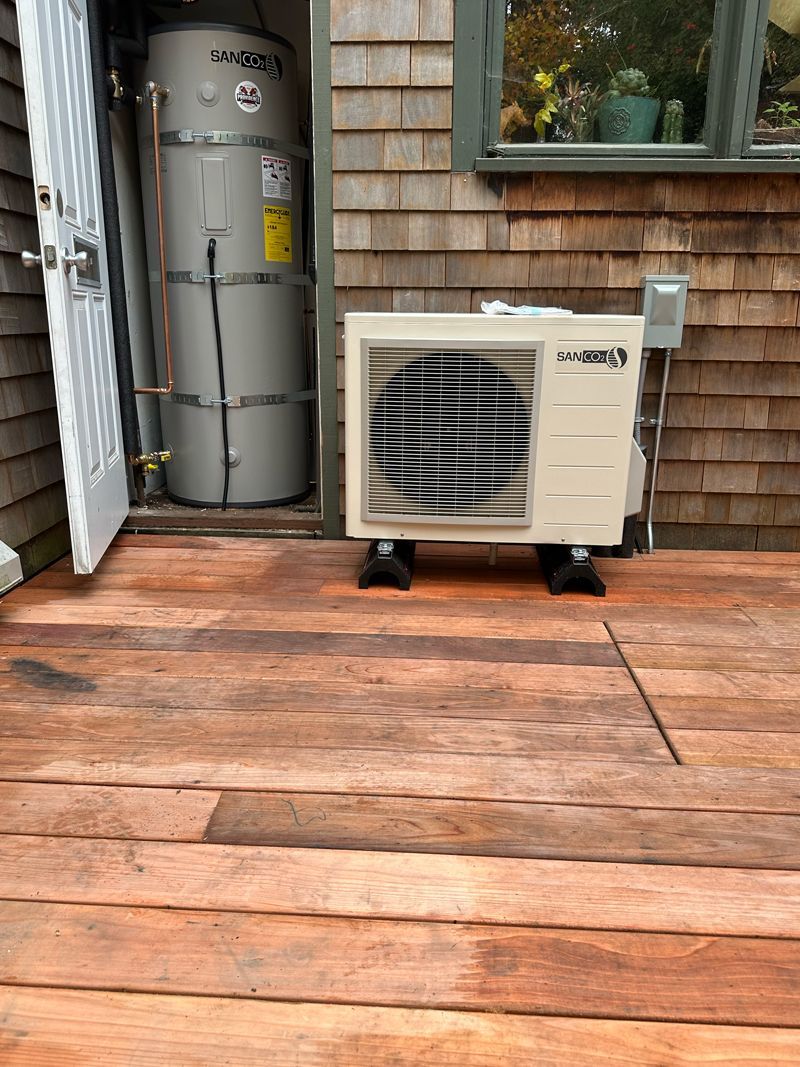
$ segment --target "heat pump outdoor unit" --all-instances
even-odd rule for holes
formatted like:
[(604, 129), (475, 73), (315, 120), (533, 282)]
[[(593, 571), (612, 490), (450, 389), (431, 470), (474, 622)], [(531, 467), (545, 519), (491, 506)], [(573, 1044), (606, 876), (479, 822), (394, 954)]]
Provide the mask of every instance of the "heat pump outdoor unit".
[(585, 554), (587, 547), (620, 545), (625, 519), (640, 510), (645, 460), (633, 440), (633, 433), (644, 320), (638, 316), (582, 315), (539, 317), (472, 315), (347, 314), (345, 321), (346, 481), (346, 533), (382, 543), (385, 556), (401, 542), (440, 541), (556, 545)]

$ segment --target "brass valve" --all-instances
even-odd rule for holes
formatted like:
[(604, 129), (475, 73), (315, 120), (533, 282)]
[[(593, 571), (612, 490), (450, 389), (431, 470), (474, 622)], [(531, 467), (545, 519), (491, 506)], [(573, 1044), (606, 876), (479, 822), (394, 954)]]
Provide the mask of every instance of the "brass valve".
[(113, 67), (108, 68), (108, 75), (114, 87), (112, 97), (115, 100), (123, 100), (124, 96), (124, 86), (119, 68)]
[(173, 454), (171, 450), (162, 450), (130, 456), (129, 460), (132, 466), (136, 466), (141, 468), (144, 474), (151, 474), (157, 472), (161, 463), (167, 462), (173, 459)]

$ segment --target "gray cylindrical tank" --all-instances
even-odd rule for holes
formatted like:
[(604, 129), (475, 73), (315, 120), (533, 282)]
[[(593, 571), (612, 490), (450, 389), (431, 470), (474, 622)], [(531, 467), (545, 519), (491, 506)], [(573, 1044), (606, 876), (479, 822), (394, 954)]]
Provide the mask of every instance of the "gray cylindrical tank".
[[(227, 394), (242, 406), (227, 405), (230, 468), (228, 503), (234, 507), (286, 503), (307, 495), (307, 402), (276, 402), (277, 397), (299, 393), (307, 387), (303, 335), (302, 242), (301, 210), (304, 169), (297, 118), (296, 59), (293, 47), (281, 38), (255, 29), (213, 24), (175, 22), (150, 30), (149, 58), (140, 73), (141, 84), (151, 81), (170, 89), (159, 114), (169, 302), (174, 363), (174, 395), (160, 398), (164, 446), (173, 449), (174, 459), (166, 464), (167, 490), (175, 501), (212, 507), (222, 504), (224, 460), (220, 405), (218, 366), (207, 258), (209, 238), (216, 238), (216, 274), (245, 276), (216, 284)], [(146, 100), (138, 120), (142, 181), (154, 327), (160, 386), (165, 380), (150, 108)], [(296, 279), (294, 284), (275, 283), (274, 275)]]

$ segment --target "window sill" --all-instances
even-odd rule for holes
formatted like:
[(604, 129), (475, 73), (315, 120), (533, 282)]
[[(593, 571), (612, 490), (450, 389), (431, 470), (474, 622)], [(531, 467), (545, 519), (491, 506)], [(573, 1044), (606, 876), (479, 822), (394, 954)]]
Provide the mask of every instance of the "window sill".
[(629, 173), (634, 172), (694, 172), (719, 173), (800, 172), (800, 156), (788, 158), (759, 158), (749, 157), (724, 159), (707, 157), (645, 156), (547, 156), (543, 155), (521, 156), (510, 156), (479, 157), (474, 162), (474, 170), (481, 172), (507, 173), (540, 171)]

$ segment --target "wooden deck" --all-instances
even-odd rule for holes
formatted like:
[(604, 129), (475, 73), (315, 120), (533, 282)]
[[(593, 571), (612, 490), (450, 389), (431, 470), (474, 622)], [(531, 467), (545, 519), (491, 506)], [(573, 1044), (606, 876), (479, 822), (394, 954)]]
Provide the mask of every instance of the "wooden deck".
[(659, 552), (654, 558), (599, 561), (610, 595), (549, 597), (531, 553), (505, 548), (495, 569), (477, 547), (421, 547), (413, 590), (357, 590), (354, 580), (364, 548), (350, 543), (122, 535), (94, 577), (75, 578), (65, 560), (6, 598), (0, 610), (0, 1063), (5, 1067), (276, 1064), (328, 1067), (568, 1065), (800, 1064), (800, 554)]

